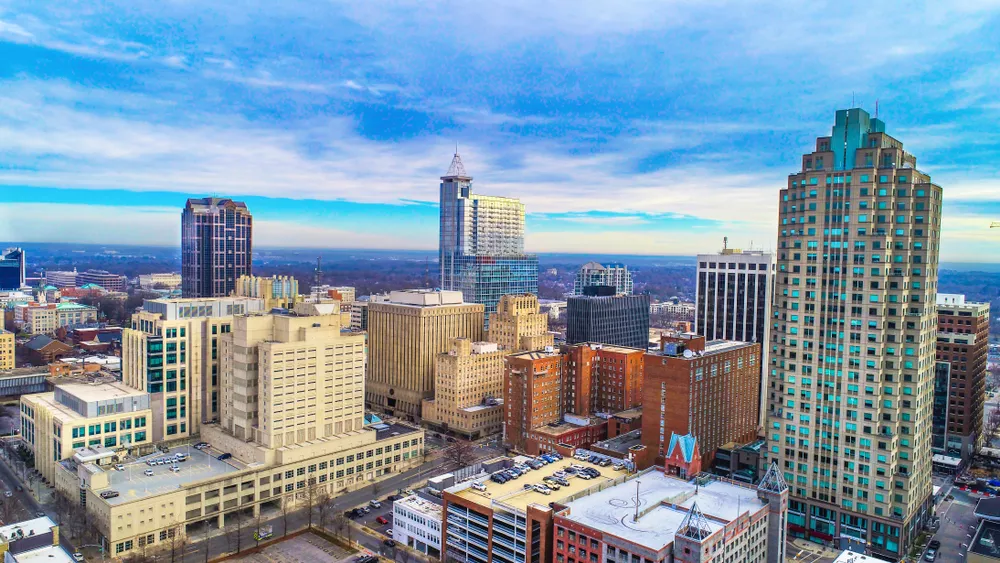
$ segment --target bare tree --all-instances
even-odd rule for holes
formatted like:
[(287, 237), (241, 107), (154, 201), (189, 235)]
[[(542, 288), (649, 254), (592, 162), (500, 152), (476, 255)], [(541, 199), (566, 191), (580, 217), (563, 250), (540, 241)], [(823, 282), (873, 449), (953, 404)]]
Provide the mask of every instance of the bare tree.
[(0, 520), (6, 525), (11, 524), (15, 518), (17, 510), (15, 502), (11, 499), (2, 499), (0, 502)]
[(460, 440), (444, 450), (444, 459), (455, 469), (464, 467), (472, 463), (475, 459), (475, 452), (472, 443), (468, 441)]
[(183, 547), (181, 544), (181, 540), (178, 535), (172, 530), (168, 530), (168, 537), (170, 541), (170, 562), (175, 563), (178, 550), (178, 546), (180, 549), (181, 556), (183, 559)]
[(319, 527), (325, 530), (326, 525), (332, 508), (333, 500), (326, 486), (324, 486), (319, 488), (316, 494), (315, 503), (317, 508), (319, 520)]
[(295, 495), (285, 495), (281, 500), (280, 507), (283, 524), (283, 532), (282, 537), (285, 537), (287, 535), (288, 521), (288, 517), (291, 507), (290, 505)]
[(255, 520), (255, 531), (254, 535), (255, 543), (255, 548), (259, 547), (260, 539), (259, 533), (261, 528), (263, 510), (258, 504), (257, 510), (257, 514)]
[(337, 535), (342, 537), (346, 536), (349, 545), (352, 545), (352, 527), (349, 519), (341, 513), (334, 516), (333, 525)]
[(210, 555), (210, 539), (211, 523), (210, 519), (205, 521), (204, 534), (204, 559), (205, 563), (208, 563)]
[(242, 522), (242, 514), (240, 509), (229, 514), (224, 517), (224, 525), (223, 527), (227, 543), (227, 551), (238, 554), (241, 550)]
[(317, 494), (315, 482), (315, 478), (309, 478), (304, 493), (304, 500), (306, 505), (308, 521), (308, 528), (312, 529), (313, 521), (313, 514), (315, 505), (317, 498)]

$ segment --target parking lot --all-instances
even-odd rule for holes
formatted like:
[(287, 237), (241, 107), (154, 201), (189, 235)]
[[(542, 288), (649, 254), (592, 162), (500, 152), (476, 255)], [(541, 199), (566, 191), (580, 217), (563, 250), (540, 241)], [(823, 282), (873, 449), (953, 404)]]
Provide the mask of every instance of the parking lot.
[[(370, 512), (363, 516), (351, 519), (356, 522), (377, 531), (383, 535), (389, 536), (387, 531), (391, 529), (393, 520), (392, 511), (392, 502), (386, 497), (378, 499), (382, 506), (378, 508), (370, 507)], [(381, 524), (377, 522), (378, 517), (383, 517), (387, 520), (388, 524)]]
[(265, 548), (258, 552), (234, 560), (245, 563), (312, 563), (318, 561), (352, 561), (356, 552), (347, 551), (342, 547), (330, 542), (315, 534), (306, 533), (276, 543)]

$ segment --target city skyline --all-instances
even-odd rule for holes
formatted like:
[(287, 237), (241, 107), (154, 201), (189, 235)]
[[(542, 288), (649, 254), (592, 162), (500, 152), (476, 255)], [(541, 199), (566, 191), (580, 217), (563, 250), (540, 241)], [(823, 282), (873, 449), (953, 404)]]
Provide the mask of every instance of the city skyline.
[[(988, 222), (1000, 216), (995, 137), (987, 128), (995, 120), (993, 54), (973, 46), (988, 44), (996, 12), (973, 4), (947, 14), (939, 8), (865, 6), (862, 21), (850, 17), (850, 5), (833, 15), (817, 6), (783, 6), (780, 26), (765, 15), (693, 5), (636, 5), (608, 12), (596, 3), (508, 4), (500, 8), (440, 4), (418, 10), (404, 3), (377, 10), (348, 4), (256, 6), (247, 17), (224, 5), (201, 14), (188, 5), (117, 10), (112, 4), (81, 10), (17, 2), (0, 10), (0, 56), (11, 62), (0, 74), (4, 86), (0, 114), (0, 239), (38, 242), (68, 240), (170, 245), (180, 239), (175, 210), (189, 197), (217, 195), (246, 201), (258, 217), (255, 244), (433, 250), (437, 234), (435, 181), (445, 170), (456, 141), (482, 192), (520, 199), (526, 204), (526, 252), (585, 252), (672, 255), (714, 251), (727, 233), (735, 246), (774, 249), (777, 203), (771, 194), (784, 185), (797, 153), (832, 110), (857, 105), (874, 113), (876, 100), (893, 133), (905, 138), (946, 191), (941, 257), (943, 261), (997, 261)], [(800, 34), (817, 24), (827, 29), (821, 42)], [(878, 34), (883, 48), (876, 57), (862, 38)], [(476, 34), (445, 33), (474, 26)]]

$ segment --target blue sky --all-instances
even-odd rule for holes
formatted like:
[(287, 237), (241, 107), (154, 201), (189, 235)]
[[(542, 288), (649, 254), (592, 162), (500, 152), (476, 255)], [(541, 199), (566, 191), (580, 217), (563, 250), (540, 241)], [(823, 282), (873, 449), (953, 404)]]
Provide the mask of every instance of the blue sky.
[(737, 245), (775, 246), (778, 191), (818, 135), (828, 135), (835, 110), (855, 103), (873, 112), (876, 98), (889, 133), (899, 138), (946, 192), (941, 259), (949, 261), (1000, 261), (1000, 233), (986, 229), (991, 219), (1000, 220), (1000, 97), (1000, 4), (988, 1), (934, 3), (665, 1), (595, 2), (584, 0), (415, 1), (197, 2), (184, 0), (65, 3), (0, 0), (0, 240), (178, 244), (180, 210), (186, 197), (215, 194), (246, 199), (255, 215), (258, 246), (435, 248), (437, 233), (437, 185), (457, 144), (478, 192), (522, 198), (528, 208), (528, 251), (672, 255), (715, 250), (725, 235)]

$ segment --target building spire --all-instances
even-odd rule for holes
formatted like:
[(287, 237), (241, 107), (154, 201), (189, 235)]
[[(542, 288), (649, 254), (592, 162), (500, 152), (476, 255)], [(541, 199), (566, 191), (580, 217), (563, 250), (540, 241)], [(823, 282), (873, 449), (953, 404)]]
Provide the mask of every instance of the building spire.
[(775, 461), (771, 461), (773, 462), (758, 484), (758, 489), (774, 493), (780, 493), (788, 489), (788, 487)]
[(712, 529), (695, 501), (683, 519), (677, 531), (677, 535), (701, 542), (712, 534)]
[(470, 178), (467, 174), (460, 156), (457, 150), (457, 144), (456, 147), (456, 151), (450, 166), (444, 178), (452, 177), (457, 178)]

